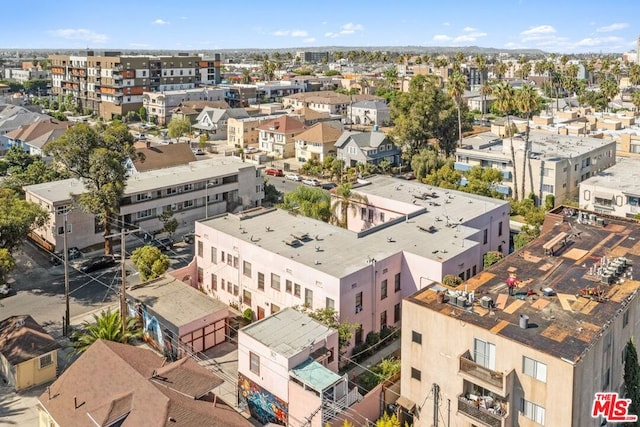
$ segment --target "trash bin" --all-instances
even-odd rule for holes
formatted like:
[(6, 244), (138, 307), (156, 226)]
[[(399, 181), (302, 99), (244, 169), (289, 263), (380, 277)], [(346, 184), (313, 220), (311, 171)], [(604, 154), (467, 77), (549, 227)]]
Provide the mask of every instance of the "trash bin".
[(519, 320), (519, 324), (520, 328), (524, 329), (528, 329), (529, 317), (528, 315), (521, 314)]

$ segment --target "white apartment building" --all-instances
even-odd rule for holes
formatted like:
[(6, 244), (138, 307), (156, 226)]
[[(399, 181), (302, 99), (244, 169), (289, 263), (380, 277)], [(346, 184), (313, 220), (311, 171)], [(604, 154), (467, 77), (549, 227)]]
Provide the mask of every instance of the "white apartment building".
[(579, 204), (580, 208), (604, 214), (629, 218), (636, 218), (640, 212), (640, 158), (620, 158), (615, 165), (580, 183)]
[(157, 124), (164, 126), (171, 120), (171, 111), (182, 102), (189, 101), (225, 101), (225, 89), (203, 87), (205, 88), (198, 88), (179, 90), (171, 90), (155, 92), (144, 92), (142, 98), (142, 103), (147, 112), (148, 118), (154, 118)]

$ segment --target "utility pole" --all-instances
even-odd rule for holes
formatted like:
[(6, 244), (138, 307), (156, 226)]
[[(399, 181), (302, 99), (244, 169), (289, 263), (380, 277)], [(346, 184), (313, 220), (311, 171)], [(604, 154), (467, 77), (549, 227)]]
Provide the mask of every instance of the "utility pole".
[(64, 215), (64, 231), (63, 235), (64, 267), (64, 275), (65, 297), (65, 318), (63, 328), (63, 336), (69, 336), (70, 318), (70, 307), (69, 282), (68, 259), (67, 234), (68, 230), (68, 222), (67, 224), (68, 210)]

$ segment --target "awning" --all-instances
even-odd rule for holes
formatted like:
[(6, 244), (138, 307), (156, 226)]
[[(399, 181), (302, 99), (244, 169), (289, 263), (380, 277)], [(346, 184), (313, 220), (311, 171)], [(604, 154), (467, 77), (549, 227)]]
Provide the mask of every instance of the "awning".
[(413, 401), (403, 396), (401, 396), (397, 399), (396, 404), (400, 406), (401, 406), (407, 410), (407, 411), (412, 412), (414, 411), (416, 405)]
[(613, 195), (611, 194), (600, 192), (594, 192), (594, 198), (598, 198), (606, 200), (611, 200), (613, 199)]

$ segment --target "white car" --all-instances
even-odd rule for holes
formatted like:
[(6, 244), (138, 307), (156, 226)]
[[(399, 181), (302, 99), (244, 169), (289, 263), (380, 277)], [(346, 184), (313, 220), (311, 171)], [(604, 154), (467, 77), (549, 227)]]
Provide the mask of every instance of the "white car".
[(290, 174), (285, 175), (285, 178), (292, 181), (301, 181), (302, 179), (303, 178), (299, 175), (294, 173), (290, 173)]
[(320, 183), (317, 179), (313, 179), (309, 178), (310, 179), (306, 179), (302, 180), (302, 183), (310, 186), (314, 186), (315, 187), (320, 185)]

